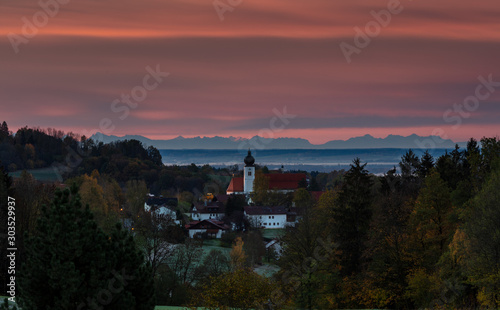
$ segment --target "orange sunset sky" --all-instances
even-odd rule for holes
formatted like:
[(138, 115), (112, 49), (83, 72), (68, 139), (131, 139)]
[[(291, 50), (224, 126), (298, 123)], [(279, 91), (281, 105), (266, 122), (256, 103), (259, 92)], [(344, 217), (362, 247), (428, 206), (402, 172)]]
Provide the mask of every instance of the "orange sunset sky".
[[(26, 126), (52, 127), (81, 134), (97, 131), (104, 118), (110, 125), (106, 133), (115, 135), (136, 134), (155, 139), (200, 136), (231, 136), (250, 137), (262, 133), (276, 137), (300, 137), (318, 143), (368, 134), (378, 137), (394, 134), (409, 135), (413, 133), (425, 136), (438, 133), (457, 142), (473, 137), (500, 136), (500, 2), (496, 0), (462, 1), (436, 0), (359, 0), (349, 1), (327, 0), (216, 0), (231, 8), (220, 17), (212, 0), (45, 0), (39, 1), (5, 0), (0, 3), (0, 121), (6, 120), (11, 130)], [(376, 21), (372, 13), (388, 9), (388, 4), (398, 8), (398, 13), (389, 13), (390, 21), (347, 61), (340, 46), (342, 42), (355, 46), (355, 26), (365, 31), (365, 24)], [(143, 84), (148, 66), (169, 73), (154, 89), (148, 90), (143, 100), (130, 107), (121, 101), (112, 109), (113, 103)], [(295, 115), (278, 130), (268, 130), (276, 110)], [(486, 87), (483, 82), (489, 78), (492, 82)]]

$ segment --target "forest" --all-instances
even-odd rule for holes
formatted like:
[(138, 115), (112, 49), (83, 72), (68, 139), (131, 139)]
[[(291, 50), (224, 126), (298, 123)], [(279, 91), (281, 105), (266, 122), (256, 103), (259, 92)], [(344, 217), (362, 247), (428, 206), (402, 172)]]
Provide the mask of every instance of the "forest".
[[(253, 200), (259, 205), (284, 206), (300, 215), (295, 226), (286, 228), (278, 237), (281, 253), (266, 250), (264, 241), (269, 241), (260, 228), (251, 226), (244, 218), (242, 208), (246, 204), (245, 197), (236, 195), (227, 198), (225, 222), (234, 228), (220, 239), (190, 239), (183, 228), (190, 219), (184, 214), (208, 192), (223, 195), (231, 176), (238, 173), (237, 168), (218, 169), (208, 166), (164, 166), (159, 151), (133, 140), (104, 144), (53, 129), (21, 128), (14, 135), (5, 122), (0, 127), (0, 212), (2, 236), (6, 236), (7, 201), (10, 196), (16, 200), (17, 263), (20, 305), (30, 308), (76, 309), (89, 296), (97, 296), (113, 276), (124, 287), (105, 302), (94, 301), (95, 305), (104, 309), (153, 309), (155, 305), (172, 305), (193, 308), (201, 306), (211, 309), (241, 309), (438, 308), (500, 308), (500, 140), (496, 138), (470, 139), (465, 149), (456, 148), (436, 159), (427, 152), (419, 158), (409, 149), (398, 165), (383, 175), (370, 175), (361, 159), (355, 157), (349, 170), (326, 173), (308, 172), (309, 183), (302, 184), (293, 194), (283, 194), (266, 190), (264, 174), (268, 167), (258, 167)], [(159, 216), (143, 211), (147, 193), (178, 198), (177, 218)], [(61, 173), (61, 182), (41, 182), (24, 170), (17, 179), (10, 176), (11, 171), (53, 167)], [(7, 239), (2, 237), (0, 269), (7, 270)], [(263, 266), (274, 266), (277, 270), (271, 275), (260, 275), (255, 269)], [(133, 275), (116, 277), (116, 270), (133, 270)], [(2, 271), (1, 282), (5, 288), (10, 278)], [(182, 225), (173, 225), (173, 220), (180, 220)]]

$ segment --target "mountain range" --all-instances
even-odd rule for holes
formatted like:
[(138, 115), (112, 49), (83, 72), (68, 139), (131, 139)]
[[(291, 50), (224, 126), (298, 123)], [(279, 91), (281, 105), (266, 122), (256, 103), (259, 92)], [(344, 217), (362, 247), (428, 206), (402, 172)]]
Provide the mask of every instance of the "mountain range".
[(379, 148), (427, 149), (434, 148), (446, 149), (447, 148), (454, 148), (457, 143), (461, 147), (466, 147), (466, 142), (460, 142), (456, 143), (449, 139), (443, 139), (438, 136), (429, 136), (425, 137), (414, 134), (408, 136), (390, 135), (385, 138), (376, 138), (368, 134), (363, 136), (351, 138), (347, 140), (335, 140), (329, 141), (323, 144), (312, 144), (308, 140), (300, 138), (266, 138), (255, 136), (251, 138), (232, 137), (201, 137), (185, 138), (181, 136), (167, 140), (154, 140), (138, 135), (126, 135), (122, 137), (97, 133), (90, 137), (96, 141), (107, 143), (123, 140), (135, 139), (141, 142), (146, 146), (153, 146), (159, 149), (240, 149), (335, 149), (356, 149)]

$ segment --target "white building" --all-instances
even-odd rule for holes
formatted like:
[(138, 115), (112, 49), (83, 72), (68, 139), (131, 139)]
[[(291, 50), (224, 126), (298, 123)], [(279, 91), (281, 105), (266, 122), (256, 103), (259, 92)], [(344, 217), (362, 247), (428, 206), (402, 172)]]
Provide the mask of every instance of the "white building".
[(247, 218), (252, 226), (261, 228), (276, 229), (280, 229), (284, 228), (288, 225), (294, 225), (296, 216), (295, 212), (289, 212), (285, 207), (281, 206), (273, 207), (251, 206), (245, 206), (244, 209), (244, 213)]
[(176, 210), (177, 200), (176, 198), (172, 198), (156, 197), (150, 195), (144, 205), (144, 210), (147, 212), (153, 212), (158, 215), (169, 216), (176, 223), (174, 224), (180, 225), (181, 221), (177, 219), (177, 214)]
[(213, 219), (221, 221), (225, 215), (225, 208), (223, 203), (218, 201), (214, 202), (215, 201), (209, 201), (205, 200), (204, 202), (195, 204), (191, 211), (191, 216), (193, 220), (198, 221), (208, 220)]
[(201, 236), (205, 234), (209, 237), (216, 238), (221, 238), (223, 233), (230, 228), (226, 225), (223, 222), (211, 219), (213, 220), (194, 221), (186, 225), (186, 229), (188, 229), (189, 233), (189, 237), (192, 238), (197, 235)]

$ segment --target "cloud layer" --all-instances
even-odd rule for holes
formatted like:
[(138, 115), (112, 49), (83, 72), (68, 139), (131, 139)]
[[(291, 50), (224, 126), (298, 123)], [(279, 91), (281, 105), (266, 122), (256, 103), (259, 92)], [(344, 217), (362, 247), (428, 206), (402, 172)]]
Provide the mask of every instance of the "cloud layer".
[[(23, 35), (24, 20), (32, 21), (43, 9), (34, 1), (3, 1), (0, 7), (3, 21), (0, 30), (0, 102), (3, 117), (12, 128), (23, 126), (57, 127), (82, 133), (98, 129), (102, 119), (110, 119), (114, 126), (113, 134), (141, 134), (154, 138), (203, 135), (231, 135), (252, 136), (269, 127), (277, 109), (296, 115), (283, 129), (272, 133), (276, 136), (305, 137), (316, 143), (368, 133), (378, 136), (415, 133), (429, 136), (438, 127), (450, 138), (457, 140), (500, 134), (500, 86), (470, 111), (459, 107), (480, 85), (479, 76), (500, 82), (500, 21), (500, 6), (497, 1), (466, 2), (446, 1), (400, 1), (400, 13), (392, 15), (387, 27), (380, 27), (380, 33), (347, 62), (339, 46), (342, 42), (354, 45), (355, 27), (362, 29), (375, 19), (371, 12), (380, 12), (396, 0), (344, 2), (327, 0), (243, 1), (231, 11), (226, 11), (222, 22), (210, 1), (145, 0), (69, 1), (65, 5), (55, 1), (45, 1), (54, 13), (27, 44), (20, 44), (16, 54), (9, 39), (9, 34)], [(134, 88), (143, 84), (147, 66), (171, 73), (156, 88), (148, 91), (145, 98), (123, 119), (123, 114), (112, 110), (112, 102), (132, 93)]]

